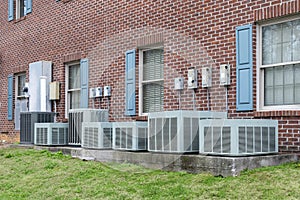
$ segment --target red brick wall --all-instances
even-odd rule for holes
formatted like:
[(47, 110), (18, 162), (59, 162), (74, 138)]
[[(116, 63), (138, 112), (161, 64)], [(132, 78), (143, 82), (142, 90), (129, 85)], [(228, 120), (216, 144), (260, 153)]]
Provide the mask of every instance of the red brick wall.
[[(253, 24), (253, 55), (254, 111), (256, 107), (256, 21), (293, 14), (299, 13), (300, 0), (257, 0), (220, 0), (210, 1), (206, 0), (124, 1), (81, 0), (59, 1), (33, 0), (32, 13), (20, 20), (8, 22), (7, 17), (7, 1), (0, 5), (1, 13), (0, 56), (1, 82), (2, 86), (0, 90), (2, 94), (0, 98), (0, 130), (6, 132), (12, 132), (14, 125), (12, 121), (7, 121), (7, 78), (8, 74), (26, 71), (28, 76), (28, 64), (40, 60), (48, 60), (53, 62), (53, 81), (61, 82), (61, 100), (56, 104), (59, 114), (58, 121), (64, 121), (65, 103), (65, 70), (64, 63), (86, 57), (90, 60), (89, 87), (103, 86), (108, 85), (112, 86), (112, 96), (110, 100), (110, 120), (117, 121), (144, 119), (144, 117), (130, 117), (124, 116), (125, 84), (125, 51), (132, 49), (138, 49), (144, 45), (159, 42), (164, 44), (164, 76), (165, 95), (164, 110), (178, 109), (178, 93), (173, 90), (175, 77), (183, 76), (187, 82), (187, 69), (194, 66), (200, 71), (203, 66), (211, 66), (213, 70), (213, 86), (210, 90), (210, 110), (225, 111), (225, 88), (219, 85), (219, 64), (231, 64), (231, 84), (228, 88), (229, 112), (229, 117), (236, 118), (273, 118), (279, 120), (279, 143), (281, 151), (300, 151), (299, 144), (299, 115), (297, 111), (293, 116), (285, 115), (279, 116), (268, 112), (267, 117), (259, 112), (236, 112), (235, 45), (235, 27), (249, 23)], [(201, 110), (207, 110), (207, 90), (200, 87), (196, 92), (196, 109)], [(181, 95), (182, 109), (193, 109), (192, 91), (187, 89), (185, 83), (185, 89)], [(95, 99), (95, 107), (107, 108), (107, 98)], [(201, 85), (201, 77), (199, 72), (198, 78)], [(136, 90), (138, 104), (138, 84)], [(92, 100), (90, 100), (89, 106), (92, 107)], [(136, 60), (138, 66), (138, 52)]]

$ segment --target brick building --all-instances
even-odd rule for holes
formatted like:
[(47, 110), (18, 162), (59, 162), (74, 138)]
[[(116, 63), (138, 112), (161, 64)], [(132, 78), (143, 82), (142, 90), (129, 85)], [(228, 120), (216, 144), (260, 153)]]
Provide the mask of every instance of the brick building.
[[(53, 102), (46, 108), (58, 112), (57, 121), (67, 122), (68, 109), (82, 107), (109, 108), (109, 121), (123, 121), (146, 120), (149, 112), (181, 109), (194, 110), (228, 111), (228, 118), (262, 118), (279, 120), (279, 149), (283, 152), (300, 152), (300, 65), (300, 0), (221, 0), (209, 1), (205, 0), (145, 1), (47, 0), (7, 0), (0, 5), (1, 14), (0, 55), (1, 86), (0, 109), (0, 140), (17, 141), (19, 136), (19, 112), (36, 105), (25, 97), (22, 89), (30, 79), (30, 67), (46, 65), (52, 66), (50, 72), (51, 82), (60, 82), (60, 94), (55, 107)], [(88, 98), (89, 88), (111, 86), (111, 97), (103, 97), (94, 99)], [(188, 89), (188, 72), (190, 68), (197, 69), (197, 89)], [(220, 84), (220, 66), (228, 66), (230, 70), (230, 84)], [(211, 71), (211, 87), (202, 87), (204, 68)], [(184, 77), (184, 88), (181, 92), (174, 90), (174, 78)]]

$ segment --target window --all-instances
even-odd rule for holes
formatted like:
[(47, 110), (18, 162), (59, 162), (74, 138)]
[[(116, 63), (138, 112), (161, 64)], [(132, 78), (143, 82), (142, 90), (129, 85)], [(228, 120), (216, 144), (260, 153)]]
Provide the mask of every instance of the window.
[(164, 87), (163, 72), (164, 58), (163, 53), (164, 53), (163, 49), (153, 49), (149, 50), (141, 50), (139, 56), (140, 54), (140, 102), (140, 115), (146, 114), (150, 112), (155, 112), (164, 110), (163, 109)]
[(261, 41), (261, 59), (260, 64), (261, 79), (262, 79), (260, 88), (261, 92), (260, 107), (264, 109), (292, 109), (290, 108), (300, 109), (300, 36), (300, 19), (294, 19), (289, 21), (284, 21), (270, 24), (262, 25), (260, 29)]
[(23, 89), (25, 85), (26, 78), (26, 74), (19, 74), (17, 75), (16, 76), (16, 93), (17, 97), (24, 97), (25, 95), (23, 91)]
[(27, 8), (26, 7), (27, 3), (26, 0), (17, 0), (16, 3), (16, 19), (20, 18), (26, 15)]
[(16, 19), (22, 18), (23, 17), (32, 12), (32, 0), (8, 0), (8, 20), (11, 21), (15, 18)]
[(67, 94), (66, 99), (67, 105), (67, 109), (66, 116), (69, 110), (69, 109), (73, 109), (80, 108), (80, 94), (81, 90), (80, 81), (80, 64), (78, 63), (73, 63), (66, 66), (66, 84)]

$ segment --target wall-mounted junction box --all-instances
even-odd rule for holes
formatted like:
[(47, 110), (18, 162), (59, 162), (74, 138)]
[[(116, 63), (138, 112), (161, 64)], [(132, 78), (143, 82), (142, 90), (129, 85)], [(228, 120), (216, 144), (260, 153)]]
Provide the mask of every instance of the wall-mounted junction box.
[(175, 86), (175, 90), (183, 90), (184, 88), (184, 81), (183, 77), (177, 77), (179, 78), (175, 78), (174, 82)]
[(228, 64), (222, 64), (224, 65), (220, 65), (220, 85), (225, 85), (223, 86), (230, 85), (230, 65)]
[(90, 88), (89, 93), (89, 98), (95, 98), (96, 96), (96, 92), (95, 88)]
[(59, 100), (60, 96), (59, 98), (60, 89), (59, 85), (60, 86), (59, 82), (51, 82), (49, 85), (50, 94), (49, 96), (49, 100)]
[(96, 92), (95, 97), (102, 97), (102, 87), (96, 87), (95, 90)]
[(104, 97), (110, 97), (111, 95), (111, 87), (109, 86), (104, 86)]
[(202, 69), (202, 87), (207, 88), (207, 87), (211, 87), (212, 85), (212, 71), (210, 67), (205, 67), (203, 68)]
[(197, 80), (197, 69), (193, 68), (194, 69), (188, 69), (188, 89), (194, 89), (198, 87)]

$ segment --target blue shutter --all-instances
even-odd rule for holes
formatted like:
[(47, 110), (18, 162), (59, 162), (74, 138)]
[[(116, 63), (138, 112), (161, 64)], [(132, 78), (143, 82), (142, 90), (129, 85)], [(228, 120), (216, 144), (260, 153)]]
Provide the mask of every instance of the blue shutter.
[(248, 111), (253, 110), (253, 82), (252, 73), (253, 69), (252, 54), (252, 25), (250, 24), (244, 26), (240, 26), (236, 28), (236, 80), (237, 86), (236, 103), (236, 107), (237, 111)]
[(14, 3), (13, 0), (8, 0), (8, 21), (12, 21), (14, 18), (14, 5), (13, 7)]
[(126, 107), (125, 110), (125, 115), (129, 115), (131, 116), (136, 114), (136, 107), (135, 88), (135, 64), (135, 60), (136, 54), (135, 50), (130, 50), (125, 53), (125, 59), (126, 57), (125, 64), (125, 95), (126, 93), (125, 102)]
[(83, 108), (88, 108), (88, 92), (89, 70), (89, 66), (88, 59), (81, 59), (80, 64), (80, 80), (81, 86), (80, 103), (80, 107)]
[(13, 120), (13, 75), (9, 75), (8, 78), (8, 102), (7, 106), (8, 112), (8, 118), (6, 119), (10, 120)]
[(27, 0), (26, 10), (26, 14), (33, 12), (32, 11), (32, 0)]

